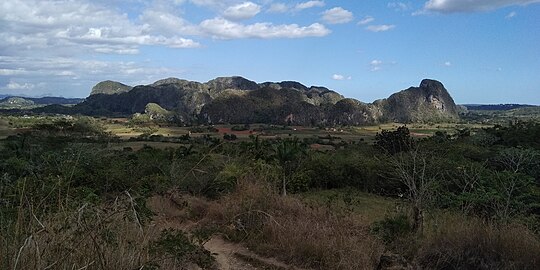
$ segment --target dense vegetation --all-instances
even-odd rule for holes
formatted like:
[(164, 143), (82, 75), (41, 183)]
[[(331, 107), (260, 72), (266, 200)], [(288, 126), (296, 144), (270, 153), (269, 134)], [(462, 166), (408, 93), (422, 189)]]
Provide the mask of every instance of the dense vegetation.
[[(179, 269), (195, 264), (204, 269), (216, 268), (216, 264), (204, 245), (212, 235), (221, 234), (234, 241), (243, 243), (259, 253), (272, 255), (292, 265), (318, 269), (371, 269), (390, 266), (398, 261), (423, 269), (540, 269), (540, 123), (520, 122), (478, 130), (461, 129), (451, 134), (442, 131), (426, 139), (413, 139), (407, 127), (378, 133), (373, 145), (362, 142), (325, 142), (335, 146), (336, 151), (318, 151), (308, 147), (317, 141), (293, 138), (264, 140), (256, 136), (240, 141), (204, 136), (199, 137), (183, 136), (174, 139), (175, 147), (161, 149), (145, 146), (138, 150), (114, 147), (121, 140), (110, 134), (93, 118), (80, 117), (71, 119), (46, 119), (31, 124), (32, 128), (3, 140), (0, 147), (0, 269), (80, 268), (97, 269)], [(186, 211), (183, 219), (195, 221), (197, 225), (189, 231), (155, 225), (157, 216), (146, 206), (149, 198), (165, 194)], [(395, 205), (380, 218), (373, 218), (357, 208), (362, 206), (361, 198), (374, 196)], [(332, 190), (329, 196), (317, 195), (315, 200), (306, 200), (305, 195)], [(138, 139), (148, 140), (152, 132)]]

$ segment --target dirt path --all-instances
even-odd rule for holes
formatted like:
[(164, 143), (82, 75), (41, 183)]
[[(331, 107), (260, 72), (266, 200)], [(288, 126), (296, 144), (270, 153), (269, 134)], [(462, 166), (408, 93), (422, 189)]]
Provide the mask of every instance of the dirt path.
[[(275, 259), (261, 256), (251, 251), (242, 245), (227, 241), (217, 234), (204, 244), (204, 248), (210, 252), (215, 258), (220, 270), (302, 270), (302, 269), (290, 266)], [(154, 219), (154, 224), (160, 228), (164, 229), (171, 228), (181, 230), (189, 233), (197, 224), (187, 219), (187, 214), (186, 210), (178, 200), (169, 196), (155, 196), (148, 199), (147, 206), (157, 215)]]

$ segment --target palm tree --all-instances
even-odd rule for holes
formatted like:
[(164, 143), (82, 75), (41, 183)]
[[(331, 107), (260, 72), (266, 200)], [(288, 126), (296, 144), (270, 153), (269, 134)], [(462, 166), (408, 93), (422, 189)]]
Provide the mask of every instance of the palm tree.
[(301, 144), (296, 136), (294, 139), (287, 139), (279, 141), (278, 143), (274, 145), (273, 150), (274, 153), (273, 158), (280, 166), (282, 170), (282, 195), (285, 196), (287, 195), (287, 183), (289, 178), (292, 173), (297, 167), (299, 163), (299, 158), (305, 154), (305, 145)]

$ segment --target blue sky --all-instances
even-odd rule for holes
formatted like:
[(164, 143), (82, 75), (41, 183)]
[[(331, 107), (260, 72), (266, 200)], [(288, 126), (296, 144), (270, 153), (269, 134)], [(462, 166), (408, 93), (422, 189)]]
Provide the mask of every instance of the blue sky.
[(354, 98), (367, 102), (386, 97), (392, 93), (419, 84), (424, 77), (442, 81), (458, 103), (519, 103), (540, 104), (540, 0), (476, 0), (357, 1), (197, 0), (3, 0), (0, 5), (0, 93), (32, 96), (57, 95), (69, 97), (86, 97), (96, 82), (109, 79), (132, 85), (147, 84), (169, 76), (204, 82), (219, 76), (239, 75), (258, 82), (293, 80), (309, 85), (322, 85)]

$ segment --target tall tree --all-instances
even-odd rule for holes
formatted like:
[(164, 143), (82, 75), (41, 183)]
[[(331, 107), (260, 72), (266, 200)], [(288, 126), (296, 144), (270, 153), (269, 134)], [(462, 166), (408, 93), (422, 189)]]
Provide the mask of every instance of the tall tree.
[(273, 158), (280, 166), (282, 170), (282, 185), (281, 189), (283, 197), (287, 195), (287, 184), (291, 176), (294, 171), (298, 166), (300, 157), (306, 154), (306, 150), (305, 145), (299, 142), (298, 138), (295, 137), (294, 139), (288, 139), (282, 140), (275, 144), (273, 150), (274, 153)]
[(413, 227), (416, 231), (421, 233), (423, 231), (424, 217), (425, 211), (432, 199), (434, 194), (435, 188), (434, 186), (436, 177), (429, 168), (429, 160), (425, 153), (420, 152), (417, 148), (410, 151), (399, 153), (393, 156), (391, 161), (394, 177), (404, 185), (407, 189), (407, 198), (410, 202), (413, 216)]

